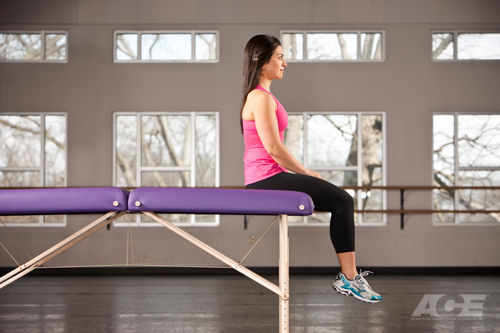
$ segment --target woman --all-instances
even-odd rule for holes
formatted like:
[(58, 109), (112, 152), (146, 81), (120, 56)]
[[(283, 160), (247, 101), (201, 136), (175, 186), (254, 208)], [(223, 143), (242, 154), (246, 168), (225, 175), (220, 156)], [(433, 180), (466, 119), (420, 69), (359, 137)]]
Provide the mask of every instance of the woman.
[(356, 269), (354, 239), (354, 199), (345, 191), (322, 179), (319, 173), (304, 167), (289, 151), (283, 144), (283, 135), (288, 123), (288, 117), (284, 108), (270, 91), (271, 81), (277, 79), (282, 79), (287, 65), (280, 42), (277, 38), (267, 35), (256, 35), (249, 40), (244, 50), (244, 77), (243, 98), (241, 112), (241, 123), (245, 145), (244, 166), (246, 188), (251, 189), (291, 190), (304, 192), (310, 195), (317, 211), (331, 211), (330, 236), (342, 269), (333, 283), (333, 288), (340, 293), (353, 296), (362, 301), (374, 303), (382, 301), (382, 297), (372, 289), (364, 277), (370, 272), (358, 273)]

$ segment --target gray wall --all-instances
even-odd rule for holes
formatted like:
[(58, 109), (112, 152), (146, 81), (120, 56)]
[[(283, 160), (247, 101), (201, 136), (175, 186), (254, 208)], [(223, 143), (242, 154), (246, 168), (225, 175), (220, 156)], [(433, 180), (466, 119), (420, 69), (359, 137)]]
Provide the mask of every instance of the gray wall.
[[(247, 39), (258, 32), (279, 35), (280, 29), (382, 29), (386, 31), (386, 62), (380, 63), (290, 64), (284, 80), (273, 83), (273, 91), (289, 111), (387, 111), (387, 185), (430, 185), (432, 169), (432, 111), (500, 111), (500, 62), (431, 63), (431, 29), (500, 30), (500, 2), (481, 0), (435, 1), (431, 0), (315, 1), (280, 1), (185, 0), (181, 1), (85, 0), (31, 1), (0, 2), (0, 30), (63, 29), (69, 31), (69, 64), (22, 64), (0, 63), (0, 112), (19, 111), (63, 111), (68, 113), (68, 186), (112, 185), (112, 112), (119, 111), (220, 111), (221, 186), (239, 185), (243, 183), (242, 160), (243, 144), (239, 129), (239, 116), (242, 50)], [(399, 216), (389, 214), (387, 227), (357, 227), (358, 266), (494, 266), (500, 264), (500, 226), (481, 227), (467, 226), (434, 227), (429, 215), (411, 215), (404, 230), (399, 230)], [(220, 31), (220, 62), (216, 64), (113, 64), (113, 32), (117, 29), (212, 29)], [(142, 262), (207, 264), (215, 261), (160, 228), (137, 228), (133, 230), (137, 260)], [(110, 231), (101, 231), (59, 258), (53, 260), (53, 264), (86, 264), (121, 263), (125, 262), (126, 228), (114, 228)], [(24, 249), (31, 254), (44, 249), (90, 221), (89, 216), (70, 216), (66, 228), (1, 228), (0, 239), (22, 260), (26, 258)], [(251, 217), (248, 230), (243, 230), (243, 217), (222, 217), (219, 228), (188, 228), (190, 232), (236, 258), (242, 257), (248, 245), (248, 238), (265, 228), (267, 219)], [(291, 227), (291, 266), (322, 266), (337, 265), (326, 227)], [(273, 231), (247, 260), (249, 265), (272, 266), (277, 264), (276, 230)], [(412, 192), (407, 199), (408, 207), (430, 208), (430, 193)], [(399, 201), (398, 193), (388, 193), (388, 207), (397, 208)], [(0, 255), (0, 266), (13, 265), (3, 251)]]

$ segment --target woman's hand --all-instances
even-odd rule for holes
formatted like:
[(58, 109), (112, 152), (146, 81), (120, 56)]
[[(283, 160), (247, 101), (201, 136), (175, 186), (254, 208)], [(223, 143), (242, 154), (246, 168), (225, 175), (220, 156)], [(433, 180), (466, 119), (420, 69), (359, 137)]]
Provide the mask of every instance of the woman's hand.
[(307, 175), (315, 177), (322, 179), (322, 178), (319, 172), (314, 171), (309, 169), (307, 169), (306, 174)]

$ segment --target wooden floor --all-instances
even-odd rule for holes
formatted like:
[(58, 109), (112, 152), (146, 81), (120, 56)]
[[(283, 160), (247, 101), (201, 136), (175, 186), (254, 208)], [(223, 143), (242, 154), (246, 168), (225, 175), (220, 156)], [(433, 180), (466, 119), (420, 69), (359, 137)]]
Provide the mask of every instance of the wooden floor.
[[(0, 332), (10, 333), (23, 332), (90, 332), (94, 333), (107, 332), (127, 333), (132, 332), (204, 332), (278, 332), (278, 297), (255, 283), (242, 276), (146, 276), (35, 276), (22, 278), (0, 291)], [(370, 276), (369, 280), (373, 287), (383, 295), (384, 301), (378, 304), (366, 304), (349, 297), (334, 293), (330, 285), (331, 278), (324, 276), (291, 276), (291, 308), (290, 312), (291, 332), (500, 332), (500, 276)], [(453, 300), (446, 305), (460, 304), (459, 294), (487, 295), (484, 303), (475, 303), (480, 308), (474, 317), (451, 315), (436, 318), (426, 315), (411, 317), (425, 294), (435, 298), (434, 294), (449, 294), (448, 298)], [(436, 304), (442, 307), (446, 298)], [(433, 307), (427, 303), (427, 309)]]

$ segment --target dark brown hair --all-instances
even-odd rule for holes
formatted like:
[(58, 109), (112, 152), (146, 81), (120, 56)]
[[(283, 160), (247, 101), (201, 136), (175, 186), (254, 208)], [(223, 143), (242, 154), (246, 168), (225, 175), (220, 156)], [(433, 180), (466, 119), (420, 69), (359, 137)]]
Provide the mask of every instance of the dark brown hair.
[(243, 78), (242, 101), (240, 113), (240, 123), (242, 132), (243, 134), (242, 115), (242, 111), (247, 99), (248, 94), (254, 89), (256, 88), (259, 82), (261, 74), (262, 66), (270, 61), (272, 55), (277, 47), (281, 45), (280, 41), (276, 37), (268, 35), (254, 35), (247, 43), (244, 50), (243, 69)]

